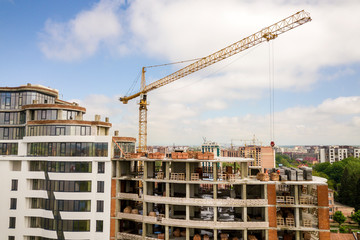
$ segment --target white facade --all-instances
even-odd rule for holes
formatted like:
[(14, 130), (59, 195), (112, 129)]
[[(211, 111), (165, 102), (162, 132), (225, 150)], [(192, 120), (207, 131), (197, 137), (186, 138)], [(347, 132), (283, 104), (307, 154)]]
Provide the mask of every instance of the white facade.
[(358, 149), (354, 149), (354, 157), (356, 158), (360, 158), (360, 148), (356, 148)]
[(319, 151), (319, 158), (321, 163), (326, 162), (335, 163), (333, 162), (341, 161), (351, 156), (358, 157), (360, 157), (360, 149), (347, 146), (328, 146), (324, 147), (321, 147)]
[[(1, 177), (0, 188), (2, 196), (0, 200), (0, 225), (1, 239), (20, 239), (24, 240), (51, 239), (109, 239), (110, 219), (111, 173), (111, 137), (107, 135), (111, 124), (99, 121), (93, 122), (81, 120), (85, 109), (57, 99), (57, 94), (49, 93), (49, 95), (55, 97), (55, 101), (46, 105), (47, 102), (37, 102), (23, 106), (16, 106), (17, 109), (5, 108), (2, 104), (5, 99), (0, 97), (0, 113), (17, 112), (26, 112), (26, 122), (0, 123), (1, 133), (0, 144), (6, 151), (0, 149), (0, 173)], [(37, 110), (42, 111), (42, 109), (56, 111), (56, 120), (30, 118)], [(45, 127), (52, 126), (65, 130), (58, 135), (50, 136), (45, 133)], [(24, 136), (9, 137), (9, 129), (15, 127), (24, 128)], [(45, 94), (50, 89), (28, 86), (19, 89), (23, 91), (36, 92)], [(90, 132), (82, 136), (79, 131), (70, 133), (65, 129), (88, 127)], [(75, 118), (62, 119), (61, 116), (66, 115), (66, 111), (71, 112), (77, 112)], [(9, 144), (17, 144), (17, 151), (7, 151)], [(20, 92), (17, 88), (8, 90), (0, 88), (0, 92)], [(38, 127), (39, 131), (35, 133), (29, 129)], [(12, 97), (11, 101), (19, 101)]]

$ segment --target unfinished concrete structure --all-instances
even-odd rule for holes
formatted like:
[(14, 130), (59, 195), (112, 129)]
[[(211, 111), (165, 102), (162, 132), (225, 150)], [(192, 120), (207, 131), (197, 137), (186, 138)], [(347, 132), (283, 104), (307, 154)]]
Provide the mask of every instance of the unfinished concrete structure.
[(152, 159), (132, 154), (130, 158), (113, 158), (111, 228), (110, 239), (144, 239), (148, 240), (157, 239), (199, 240), (215, 239), (240, 239), (247, 240), (262, 239), (266, 240), (283, 239), (330, 239), (329, 224), (328, 191), (326, 182), (314, 177), (314, 181), (261, 181), (248, 174), (248, 165), (255, 160), (247, 158), (216, 158), (212, 160), (186, 159), (176, 159), (164, 158), (163, 154), (151, 155)]

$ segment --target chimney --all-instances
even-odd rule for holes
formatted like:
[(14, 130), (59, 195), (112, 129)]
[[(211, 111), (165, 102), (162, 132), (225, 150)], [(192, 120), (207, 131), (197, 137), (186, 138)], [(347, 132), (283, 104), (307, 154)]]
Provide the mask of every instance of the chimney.
[(99, 115), (95, 115), (95, 121), (100, 121), (101, 120), (101, 116)]
[(117, 130), (115, 131), (114, 132), (114, 136), (119, 136), (119, 131)]
[(33, 104), (38, 104), (38, 100), (33, 100)]
[(30, 87), (31, 85), (31, 83), (27, 83), (27, 86)]
[(109, 121), (109, 117), (105, 117), (105, 122), (108, 123)]

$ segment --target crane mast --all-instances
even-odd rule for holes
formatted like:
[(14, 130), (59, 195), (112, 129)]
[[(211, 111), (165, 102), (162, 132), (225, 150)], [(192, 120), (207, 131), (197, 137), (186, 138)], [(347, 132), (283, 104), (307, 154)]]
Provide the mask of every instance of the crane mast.
[(138, 151), (143, 152), (147, 152), (147, 93), (153, 90), (168, 84), (204, 68), (234, 55), (245, 50), (255, 46), (265, 41), (273, 40), (281, 34), (311, 21), (310, 14), (302, 10), (284, 19), (257, 32), (214, 53), (202, 58), (187, 66), (167, 76), (147, 85), (145, 79), (145, 67), (142, 68), (142, 74), (140, 91), (138, 93), (128, 96), (121, 97), (119, 100), (125, 104), (130, 100), (140, 96), (139, 107), (139, 144)]

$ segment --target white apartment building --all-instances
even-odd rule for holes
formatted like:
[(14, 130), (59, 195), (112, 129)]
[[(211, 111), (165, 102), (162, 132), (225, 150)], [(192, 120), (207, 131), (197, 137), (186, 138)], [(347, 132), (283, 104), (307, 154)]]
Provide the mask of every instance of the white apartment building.
[(356, 158), (360, 158), (360, 148), (356, 148), (358, 149), (354, 149), (354, 157)]
[(17, 240), (88, 239), (109, 239), (110, 219), (111, 179), (111, 137), (108, 132), (111, 126), (108, 120), (100, 121), (100, 116), (96, 116), (94, 121), (86, 121), (82, 119), (86, 109), (75, 104), (58, 99), (58, 91), (46, 87), (29, 84), (21, 87), (0, 87), (0, 172), (1, 176), (0, 189), (2, 195), (0, 199), (0, 227), (1, 239)]
[(346, 146), (324, 146), (326, 147), (321, 147), (319, 151), (319, 158), (321, 163), (326, 162), (334, 163), (335, 162), (340, 161), (351, 156), (358, 157), (359, 157), (359, 151), (360, 149), (355, 148)]

